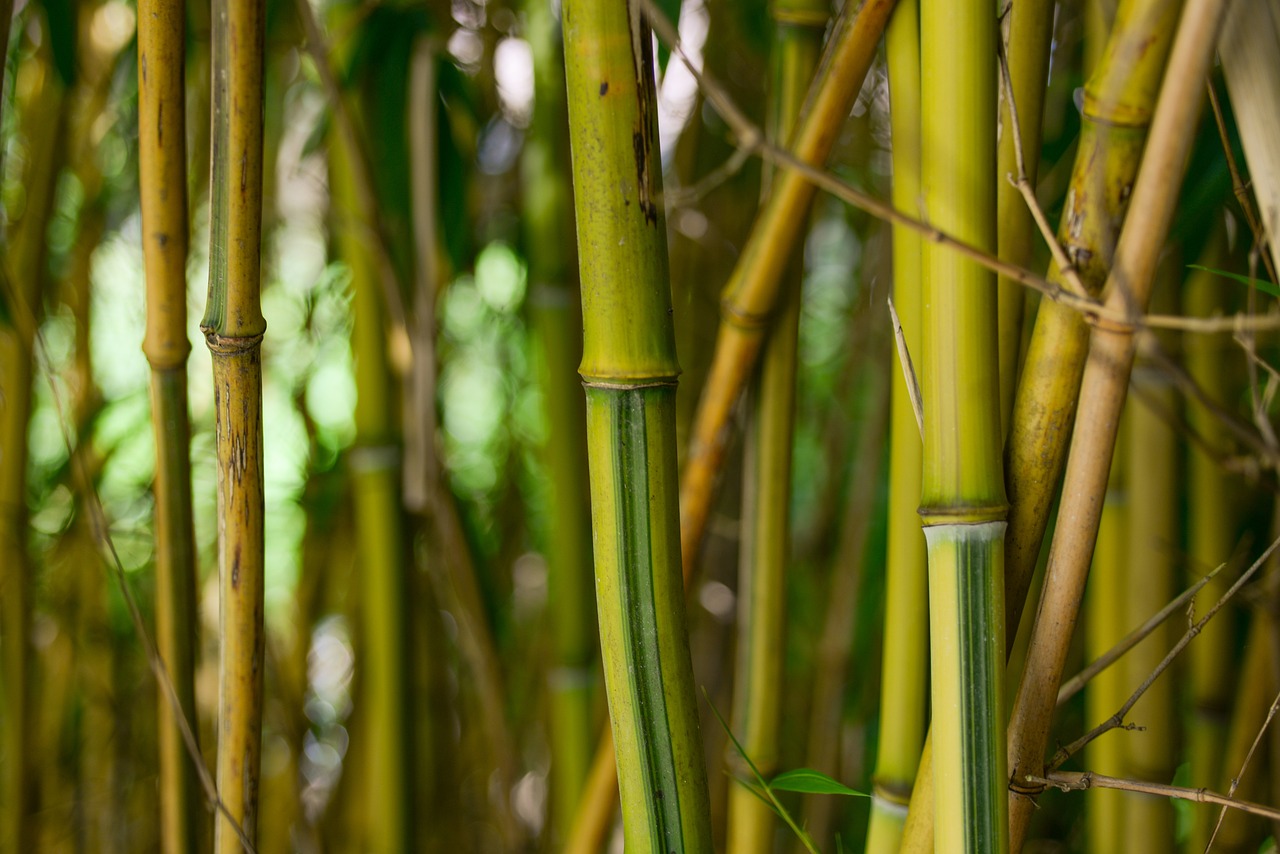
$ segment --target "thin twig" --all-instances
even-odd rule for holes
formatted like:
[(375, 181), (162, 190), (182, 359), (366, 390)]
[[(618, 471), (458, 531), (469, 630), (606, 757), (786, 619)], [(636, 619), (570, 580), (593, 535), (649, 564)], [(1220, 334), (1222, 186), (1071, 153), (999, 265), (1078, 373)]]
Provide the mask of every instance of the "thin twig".
[(921, 390), (909, 351), (906, 342), (900, 319), (897, 313), (891, 295), (887, 299), (900, 364), (917, 426), (923, 442), (923, 407)]
[(1062, 685), (1058, 693), (1057, 704), (1061, 706), (1078, 693), (1087, 683), (1120, 658), (1149, 635), (1174, 613), (1179, 610), (1219, 573), (1225, 568), (1226, 564), (1222, 564), (1203, 577), (1126, 636), (1073, 677)]
[(1070, 291), (1080, 297), (1089, 298), (1090, 294), (1080, 278), (1076, 268), (1059, 242), (1042, 209), (1027, 175), (1018, 113), (1015, 101), (1004, 40), (997, 39), (998, 62), (1003, 93), (1008, 105), (1017, 173), (1006, 177), (1020, 192), (1038, 229), (1049, 248), (1059, 271), (1067, 283)]
[(1101, 788), (1129, 791), (1204, 803), (1219, 804), (1223, 806), (1223, 813), (1228, 807), (1274, 820), (1280, 820), (1280, 809), (1252, 802), (1239, 800), (1202, 788), (1191, 788), (1112, 777), (1092, 772), (1067, 772), (1055, 771), (1047, 773), (1044, 777), (1029, 775), (1028, 779), (1034, 782), (1055, 787), (1063, 791), (1078, 791)]
[(1048, 770), (1056, 770), (1072, 756), (1105, 732), (1124, 726), (1124, 718), (1138, 700), (1215, 615), (1246, 585), (1280, 546), (1280, 539), (1276, 539), (1233, 584), (1202, 618), (1189, 628), (1154, 670), (1149, 674), (1115, 714), (1070, 744), (1058, 750), (1048, 765)]
[(1275, 268), (1269, 253), (1264, 252), (1268, 239), (1249, 195), (1249, 183), (1243, 179), (1230, 142), (1219, 98), (1212, 82), (1208, 81), (1206, 86), (1210, 103), (1232, 181), (1233, 192), (1242, 211), (1254, 239), (1254, 250), (1262, 253), (1264, 263), (1273, 282), (1280, 282)]
[[(1269, 707), (1268, 713), (1247, 754), (1238, 773), (1232, 778), (1228, 792), (1228, 798), (1233, 797), (1239, 786), (1245, 772), (1250, 763), (1261, 740), (1280, 708), (1280, 693)], [(1220, 813), (1205, 850), (1206, 854), (1210, 851), (1224, 821), (1228, 804), (1224, 806)]]

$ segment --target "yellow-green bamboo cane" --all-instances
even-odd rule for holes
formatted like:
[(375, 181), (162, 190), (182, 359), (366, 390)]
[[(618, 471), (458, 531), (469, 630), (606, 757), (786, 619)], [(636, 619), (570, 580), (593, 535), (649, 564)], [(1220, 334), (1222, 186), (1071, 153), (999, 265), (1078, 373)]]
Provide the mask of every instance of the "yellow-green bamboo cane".
[[(1072, 449), (1041, 602), (1009, 729), (1011, 848), (1019, 851), (1039, 788), (1025, 781), (1028, 774), (1041, 774), (1052, 713), (1093, 550), (1108, 470), (1135, 349), (1133, 326), (1102, 323), (1094, 328), (1080, 394), (1081, 412), (1072, 440)], [(1130, 204), (1144, 216), (1126, 221), (1105, 290), (1105, 304), (1118, 312), (1144, 312), (1148, 300), (1158, 256), (1174, 213), (1177, 189), (1183, 172), (1224, 7), (1222, 0), (1190, 0), (1179, 24), (1151, 130)]]
[[(1007, 846), (1003, 736), (1003, 541), (1007, 508), (1001, 471), (996, 282), (992, 273), (940, 247), (928, 246), (923, 253), (923, 376), (924, 446), (921, 512), (928, 550), (932, 687), (937, 787), (934, 810), (939, 851), (1001, 853)], [(980, 1), (921, 0), (921, 189), (926, 214), (933, 225), (989, 251), (995, 245), (996, 75), (996, 23), (988, 4)]]
[[(900, 375), (892, 380), (888, 550), (886, 565), (885, 627), (880, 702), (880, 732), (866, 850), (870, 854), (896, 854), (900, 845), (908, 803), (925, 734), (928, 681), (928, 599), (925, 543), (918, 518), (922, 459), (921, 439), (906, 378)], [(899, 0), (886, 34), (893, 164), (892, 200), (897, 209), (916, 213), (920, 202), (920, 57), (918, 0)], [(908, 354), (921, 355), (921, 245), (917, 234), (897, 226), (893, 230), (894, 300)]]
[[(3, 633), (2, 714), (4, 762), (0, 804), (4, 819), (0, 832), (0, 851), (36, 851), (34, 803), (37, 792), (36, 714), (32, 651), (30, 647), (33, 595), (27, 546), (28, 532), (26, 498), (27, 432), (31, 406), (34, 331), (39, 313), (46, 245), (45, 232), (52, 206), (61, 142), (63, 87), (54, 74), (45, 27), (40, 48), (19, 68), (14, 85), (19, 124), (25, 136), (29, 160), (22, 180), (27, 193), (23, 217), (14, 224), (7, 252), (7, 273), (0, 285), (0, 580), (0, 629)], [(6, 31), (13, 7), (6, 2), (3, 16)]]
[(213, 105), (210, 264), (208, 303), (201, 323), (212, 358), (215, 401), (215, 444), (217, 460), (220, 639), (217, 787), (227, 813), (218, 812), (215, 823), (215, 852), (233, 854), (255, 838), (260, 763), (263, 686), (263, 593), (264, 589), (261, 343), (266, 325), (261, 312), (260, 291), (264, 5), (260, 0), (217, 0), (214, 5), (212, 95)]
[[(763, 775), (770, 778), (777, 770), (780, 715), (782, 709), (786, 614), (786, 571), (790, 555), (790, 527), (791, 463), (802, 267), (797, 245), (785, 275), (783, 305), (768, 334), (758, 374), (753, 384), (744, 455), (743, 534), (739, 557), (738, 632), (732, 727), (745, 751)], [(770, 9), (775, 22), (774, 90), (769, 114), (770, 134), (776, 139), (785, 137), (794, 126), (818, 61), (828, 10), (823, 0), (773, 0)], [(745, 786), (733, 786), (728, 795), (728, 850), (745, 854), (766, 854), (773, 849), (774, 814), (772, 808)], [(728, 759), (740, 774), (746, 770), (734, 754)]]
[[(1275, 624), (1262, 611), (1254, 615), (1246, 637), (1240, 671), (1240, 678), (1233, 697), (1234, 704), (1222, 759), (1222, 770), (1219, 784), (1224, 791), (1234, 790), (1234, 796), (1245, 799), (1257, 799), (1263, 796), (1266, 775), (1258, 756), (1245, 768), (1258, 734), (1264, 726), (1268, 708), (1275, 696), (1274, 644), (1270, 643)], [(1252, 854), (1258, 850), (1265, 833), (1262, 822), (1256, 817), (1229, 809), (1218, 828), (1218, 810), (1208, 810), (1205, 816), (1213, 843), (1212, 851), (1222, 854)], [(1207, 850), (1202, 846), (1195, 854)]]
[(386, 329), (376, 267), (360, 228), (348, 152), (339, 133), (330, 139), (330, 170), (333, 201), (343, 227), (337, 230), (337, 247), (352, 271), (352, 339), (358, 399), (355, 414), (356, 444), (350, 455), (360, 567), (360, 601), (363, 641), (360, 652), (366, 664), (362, 690), (367, 712), (367, 751), (370, 773), (379, 783), (368, 790), (369, 850), (380, 853), (410, 851), (410, 777), (407, 763), (413, 755), (408, 733), (408, 686), (405, 563), (403, 552), (400, 495), (400, 450), (394, 417)]
[[(1001, 10), (1007, 18), (1005, 50), (1022, 151), (1022, 163), (1031, 186), (1035, 186), (1038, 171), (1042, 121), (1055, 8), (1053, 0), (1021, 0)], [(997, 183), (998, 258), (1024, 267), (1031, 259), (1037, 237), (1037, 229), (1026, 201), (1008, 177), (1018, 177), (1018, 159), (1009, 102), (1010, 93), (1005, 92), (1001, 100), (1001, 133), (998, 152)], [(1007, 433), (1016, 386), (1022, 339), (1022, 316), (1026, 294), (1024, 286), (1005, 276), (999, 276), (999, 345), (1002, 425)], [(1016, 633), (1016, 625), (1007, 630)]]
[[(1189, 649), (1192, 708), (1188, 731), (1191, 786), (1211, 788), (1219, 785), (1236, 677), (1233, 661), (1235, 610), (1227, 610), (1208, 623)], [(1205, 449), (1193, 442), (1188, 452), (1188, 556), (1191, 576), (1199, 576), (1231, 558), (1234, 547), (1233, 478)], [(1234, 345), (1223, 337), (1188, 334), (1182, 340), (1189, 375), (1218, 403), (1225, 403), (1229, 391), (1228, 349)], [(1193, 271), (1184, 288), (1188, 315), (1209, 316), (1226, 307), (1220, 281), (1208, 271)], [(1230, 448), (1220, 418), (1197, 401), (1188, 401), (1187, 418), (1190, 425), (1217, 452)], [(1204, 852), (1214, 820), (1209, 810), (1195, 810), (1188, 851)], [(1232, 581), (1226, 571), (1211, 580), (1198, 599), (1197, 612), (1221, 598)], [(1217, 267), (1220, 254), (1214, 246), (1200, 262), (1202, 266)], [(1211, 242), (1221, 243), (1221, 235), (1215, 235)]]
[(711, 851), (707, 787), (685, 620), (676, 494), (675, 391), (677, 377), (660, 176), (651, 36), (636, 0), (569, 0), (562, 8), (584, 329), (584, 352), (580, 372), (587, 390), (587, 427), (598, 612), (627, 846), (634, 851), (694, 852)]
[[(1112, 36), (1085, 87), (1081, 136), (1058, 238), (1085, 286), (1095, 292), (1104, 282), (1130, 196), (1181, 0), (1121, 0)], [(1006, 539), (1005, 596), (1007, 639), (1011, 644), (1023, 611), (1065, 459), (1088, 342), (1088, 328), (1075, 310), (1042, 300), (1020, 376), (1005, 452), (1005, 483), (1010, 506)], [(932, 751), (928, 740), (923, 752), (904, 839), (905, 852), (932, 851)], [(1049, 269), (1049, 281), (1065, 284), (1064, 272), (1054, 263)]]
[[(1094, 566), (1086, 592), (1086, 656), (1091, 662), (1111, 650), (1125, 635), (1124, 599), (1126, 585), (1129, 499), (1124, 477), (1125, 466), (1113, 463), (1099, 528), (1098, 541), (1094, 556)], [(1123, 816), (1126, 803), (1125, 793), (1097, 787), (1086, 795), (1088, 850), (1093, 854), (1123, 854)], [(1124, 668), (1114, 665), (1097, 674), (1086, 686), (1086, 721), (1103, 721), (1126, 701), (1131, 690), (1126, 684)], [(1086, 767), (1103, 774), (1118, 776), (1124, 771), (1125, 733), (1112, 733), (1091, 743), (1085, 751)], [(1122, 426), (1116, 457), (1123, 460), (1128, 443)]]
[[(1144, 359), (1135, 366), (1130, 386), (1133, 393), (1123, 415), (1131, 432), (1126, 453), (1121, 458), (1130, 495), (1127, 555), (1122, 603), (1124, 630), (1137, 626), (1176, 595), (1173, 563), (1177, 541), (1177, 445), (1168, 417), (1176, 412), (1174, 390), (1168, 377)], [(1172, 673), (1165, 673), (1148, 688), (1131, 712), (1134, 719), (1142, 722), (1142, 730), (1125, 734), (1123, 778), (1164, 782), (1172, 780), (1177, 760), (1176, 728)], [(1168, 799), (1146, 794), (1125, 792), (1122, 850), (1175, 851), (1173, 807)], [(1125, 655), (1119, 668), (1129, 691), (1153, 671), (1176, 641), (1175, 625), (1166, 622)], [(1116, 706), (1088, 724), (1104, 720), (1115, 712)]]
[[(184, 60), (184, 3), (179, 0), (140, 0), (138, 21), (139, 105), (139, 179), (147, 285), (147, 328), (143, 347), (152, 370), (151, 397), (157, 461), (155, 482), (156, 592), (156, 646), (187, 721), (197, 733), (193, 678), (198, 627), (196, 619), (196, 565), (192, 514), (186, 365), (191, 348), (186, 329), (186, 266), (188, 242)], [(158, 690), (158, 733), (161, 845), (168, 854), (198, 851), (207, 846), (205, 815), (198, 778), (165, 689)]]
[(535, 109), (523, 159), (525, 219), (530, 281), (529, 312), (540, 356), (538, 364), (550, 430), (544, 451), (555, 511), (549, 520), (548, 603), (552, 610), (555, 657), (548, 679), (552, 751), (551, 786), (553, 834), (562, 841), (568, 835), (588, 774), (598, 731), (591, 703), (597, 691), (595, 611), (592, 584), (590, 505), (587, 487), (584, 398), (575, 370), (581, 357), (581, 318), (571, 251), (572, 224), (562, 52), (557, 23), (550, 2), (533, 0), (526, 5), (526, 32), (534, 53)]

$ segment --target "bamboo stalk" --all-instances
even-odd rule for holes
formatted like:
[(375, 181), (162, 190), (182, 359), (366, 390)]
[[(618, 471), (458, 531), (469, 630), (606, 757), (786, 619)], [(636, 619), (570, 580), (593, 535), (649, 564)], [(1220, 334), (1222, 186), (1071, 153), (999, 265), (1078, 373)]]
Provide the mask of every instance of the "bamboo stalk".
[(351, 155), (340, 133), (330, 140), (330, 171), (333, 202), (343, 226), (336, 231), (339, 251), (352, 271), (353, 354), (355, 358), (357, 401), (355, 417), (356, 438), (350, 461), (360, 565), (361, 652), (365, 667), (361, 690), (366, 712), (369, 773), (379, 784), (366, 789), (370, 850), (380, 852), (410, 851), (411, 778), (407, 764), (413, 754), (408, 725), (405, 558), (403, 552), (399, 438), (393, 413), (393, 390), (387, 350), (387, 333), (375, 263), (357, 227), (358, 213), (350, 163)]
[(526, 4), (526, 31), (534, 53), (535, 107), (523, 162), (526, 240), (531, 285), (528, 306), (539, 355), (538, 370), (550, 430), (543, 452), (556, 512), (550, 515), (548, 538), (548, 604), (553, 615), (554, 659), (548, 678), (552, 751), (551, 786), (553, 838), (567, 838), (588, 776), (598, 728), (591, 701), (598, 690), (595, 614), (592, 572), (590, 506), (587, 475), (584, 396), (575, 370), (581, 358), (581, 319), (571, 242), (564, 238), (573, 229), (567, 144), (568, 126), (564, 93), (563, 54), (554, 12), (546, 0), (533, 0)]
[(1224, 25), (1219, 47), (1225, 77), (1250, 173), (1250, 181), (1268, 239), (1268, 249), (1276, 267), (1280, 269), (1280, 152), (1274, 142), (1280, 135), (1280, 115), (1274, 107), (1280, 100), (1280, 70), (1274, 61), (1280, 49), (1280, 4), (1275, 0), (1248, 0), (1235, 3)]
[[(1125, 467), (1113, 462), (1100, 523), (1093, 570), (1086, 591), (1086, 650), (1091, 661), (1106, 654), (1123, 638), (1125, 628), (1124, 613), (1129, 511), (1130, 503), (1125, 478)], [(1120, 792), (1099, 788), (1086, 795), (1088, 850), (1094, 854), (1121, 854), (1126, 800)], [(1123, 667), (1114, 666), (1097, 674), (1086, 688), (1086, 719), (1091, 721), (1107, 719), (1128, 697)], [(1086, 749), (1087, 766), (1102, 774), (1121, 775), (1124, 770), (1125, 743), (1117, 736), (1092, 742)], [(1127, 430), (1122, 427), (1116, 453), (1117, 458), (1124, 459), (1124, 451), (1128, 447)]]
[(584, 353), (580, 372), (587, 390), (587, 427), (599, 621), (627, 844), (632, 850), (709, 851), (711, 846), (707, 788), (685, 621), (676, 498), (675, 389), (678, 366), (675, 357), (658, 152), (651, 35), (636, 2), (569, 2), (562, 7), (584, 326)]
[[(1123, 463), (1131, 495), (1127, 556), (1122, 599), (1123, 627), (1137, 626), (1176, 594), (1173, 561), (1179, 538), (1177, 526), (1177, 452), (1175, 435), (1161, 411), (1176, 412), (1174, 391), (1170, 382), (1140, 356), (1130, 384), (1134, 397), (1124, 411), (1131, 435)], [(1177, 732), (1172, 673), (1156, 680), (1132, 709), (1134, 719), (1142, 722), (1143, 730), (1124, 734), (1124, 763), (1119, 777), (1170, 782), (1176, 769)], [(1125, 793), (1122, 850), (1175, 850), (1174, 815), (1169, 800), (1140, 793)], [(1120, 668), (1126, 685), (1138, 685), (1158, 664), (1176, 640), (1175, 627), (1167, 623), (1158, 628), (1126, 655)]]
[[(899, 848), (915, 773), (924, 741), (928, 677), (928, 599), (925, 543), (917, 512), (920, 493), (922, 454), (919, 430), (906, 380), (894, 377), (891, 390), (890, 493), (886, 571), (885, 616), (880, 703), (880, 731), (866, 849), (869, 854), (894, 854)], [(915, 211), (920, 201), (920, 75), (919, 8), (917, 0), (900, 0), (886, 32), (892, 131), (892, 202), (899, 210)], [(896, 225), (893, 230), (894, 300), (908, 353), (921, 354), (921, 242), (914, 233)]]
[[(786, 633), (786, 572), (790, 556), (790, 508), (798, 333), (801, 303), (802, 246), (796, 245), (783, 278), (782, 306), (767, 335), (758, 372), (753, 384), (744, 453), (743, 532), (739, 555), (738, 632), (732, 727), (747, 755), (767, 779), (777, 770)], [(795, 127), (805, 93), (817, 65), (827, 17), (825, 0), (773, 0), (769, 8), (775, 24), (772, 96), (768, 120), (771, 137), (783, 138)], [(774, 814), (770, 806), (744, 785), (730, 788), (728, 808), (728, 850), (750, 854), (765, 854), (773, 849)], [(730, 766), (742, 771), (735, 753), (729, 757)]]
[[(800, 235), (817, 187), (791, 169), (777, 174), (768, 203), (761, 211), (724, 292), (722, 320), (711, 367), (699, 401), (681, 483), (681, 541), (685, 577), (692, 575), (709, 514), (715, 481), (722, 465), (728, 439), (728, 417), (749, 377), (759, 353), (767, 323), (779, 300), (781, 277), (792, 247)], [(846, 11), (837, 23), (788, 149), (800, 160), (818, 168), (825, 162), (867, 74), (895, 0), (864, 0), (856, 15)]]
[[(37, 849), (35, 818), (38, 778), (36, 696), (33, 653), (29, 642), (34, 602), (28, 546), (27, 475), (27, 432), (32, 404), (32, 366), (34, 335), (40, 312), (46, 247), (45, 232), (52, 207), (54, 184), (62, 152), (63, 88), (53, 70), (45, 25), (39, 49), (18, 70), (14, 86), (19, 125), (25, 137), (29, 159), (23, 181), (27, 194), (23, 217), (11, 226), (12, 239), (7, 249), (7, 274), (0, 283), (0, 450), (0, 551), (0, 627), (3, 631), (3, 715), (3, 786), (0, 801), (4, 821), (0, 830), (0, 851), (32, 851)], [(13, 6), (7, 2), (1, 11), (7, 29)]]
[[(1255, 613), (1246, 638), (1240, 668), (1240, 680), (1233, 695), (1234, 704), (1223, 753), (1219, 782), (1234, 798), (1261, 798), (1265, 791), (1265, 773), (1261, 767), (1245, 766), (1253, 745), (1265, 721), (1269, 701), (1276, 689), (1273, 673), (1273, 652), (1269, 643), (1269, 636), (1273, 630), (1273, 621), (1260, 613)], [(1211, 813), (1207, 816), (1209, 835), (1214, 844), (1211, 850), (1220, 854), (1240, 854), (1257, 851), (1265, 833), (1261, 821), (1246, 814), (1228, 810), (1219, 823), (1219, 815)], [(1203, 847), (1197, 850), (1196, 854), (1207, 850)]]
[[(938, 838), (952, 851), (1001, 853), (1007, 846), (1003, 736), (1003, 543), (1007, 508), (1001, 471), (996, 279), (988, 271), (940, 247), (928, 246), (923, 253), (923, 367), (924, 453), (920, 512), (928, 551), (933, 716), (937, 751), (935, 817)], [(996, 27), (987, 4), (921, 1), (921, 196), (931, 223), (980, 248), (995, 245), (996, 76), (991, 57), (995, 53)]]
[[(1040, 775), (1052, 712), (1095, 541), (1102, 504), (1095, 499), (1104, 489), (1135, 348), (1132, 326), (1100, 324), (1093, 330), (1081, 393), (1081, 411), (1072, 440), (1072, 450), (1041, 603), (1009, 730), (1012, 850), (1020, 850), (1039, 785), (1024, 783), (1027, 774)], [(1219, 0), (1190, 0), (1180, 23), (1152, 123), (1150, 143), (1146, 148), (1130, 204), (1145, 215), (1129, 221), (1121, 236), (1104, 291), (1106, 306), (1133, 314), (1146, 309), (1159, 252), (1173, 216), (1178, 187), (1201, 106), (1203, 88), (1224, 6)]]
[(256, 835), (263, 690), (263, 453), (261, 342), (266, 326), (260, 307), (263, 64), (265, 5), (259, 0), (221, 0), (214, 5), (212, 95), (213, 107), (211, 249), (208, 301), (201, 327), (212, 356), (215, 402), (215, 442), (218, 477), (218, 549), (221, 650), (219, 672), (217, 787), (228, 814), (219, 814), (215, 824), (215, 851), (225, 854), (241, 851), (242, 839), (252, 844)]
[[(1024, 267), (1031, 261), (1037, 233), (1035, 224), (1026, 202), (1008, 176), (1018, 177), (1020, 171), (1017, 147), (1020, 141), (1023, 167), (1032, 186), (1036, 184), (1039, 163), (1042, 119), (1047, 82), (1055, 3), (1050, 0), (1023, 1), (1006, 5), (1002, 12), (1008, 19), (1005, 48), (1012, 90), (1002, 98), (1001, 122), (996, 179), (998, 235), (997, 254), (1000, 259)], [(999, 360), (1002, 426), (1007, 435), (1017, 385), (1018, 363), (1022, 348), (1022, 317), (1026, 293), (1022, 285), (1006, 276), (998, 278), (999, 298)], [(1013, 132), (1010, 95), (1017, 115), (1018, 140)], [(1016, 625), (1007, 629), (1015, 633)], [(904, 209), (896, 199), (895, 206)]]
[[(194, 671), (198, 625), (196, 618), (196, 564), (192, 509), (186, 364), (191, 348), (186, 329), (186, 264), (188, 243), (184, 58), (185, 12), (182, 0), (140, 0), (138, 26), (139, 102), (139, 179), (144, 255), (147, 277), (147, 328), (143, 348), (151, 368), (152, 425), (156, 443), (155, 516), (156, 560), (156, 645), (182, 709), (195, 733)], [(206, 822), (196, 770), (188, 755), (168, 697), (158, 690), (161, 846), (166, 853), (195, 852), (207, 847)]]

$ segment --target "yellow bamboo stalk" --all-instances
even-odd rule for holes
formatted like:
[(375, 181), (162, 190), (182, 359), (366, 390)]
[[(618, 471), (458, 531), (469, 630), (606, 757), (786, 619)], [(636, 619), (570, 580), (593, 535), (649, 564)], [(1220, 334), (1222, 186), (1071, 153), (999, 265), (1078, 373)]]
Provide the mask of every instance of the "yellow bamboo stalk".
[[(1100, 523), (1093, 570), (1086, 591), (1086, 655), (1091, 661), (1111, 650), (1125, 635), (1124, 610), (1128, 536), (1129, 496), (1125, 481), (1125, 466), (1113, 463)], [(1091, 790), (1086, 797), (1089, 850), (1093, 854), (1122, 854), (1125, 796), (1120, 792), (1100, 788)], [(1125, 702), (1131, 689), (1127, 687), (1123, 667), (1113, 666), (1099, 673), (1086, 687), (1086, 721), (1104, 720)], [(1112, 733), (1091, 743), (1086, 751), (1086, 766), (1099, 773), (1118, 776), (1124, 772), (1124, 733)], [(1115, 457), (1122, 460), (1128, 444), (1126, 428), (1122, 427)]]
[[(1011, 848), (1019, 851), (1039, 786), (1026, 783), (1026, 774), (1040, 775), (1056, 696), (1095, 542), (1103, 494), (1135, 349), (1133, 326), (1102, 323), (1094, 328), (1080, 396), (1081, 402), (1045, 584), (1024, 673), (1009, 728)], [(1190, 0), (1180, 23), (1152, 123), (1152, 131), (1133, 191), (1131, 206), (1145, 215), (1125, 223), (1105, 290), (1105, 304), (1118, 312), (1142, 312), (1147, 304), (1159, 254), (1175, 209), (1176, 195), (1199, 114), (1205, 77), (1211, 62), (1224, 7), (1220, 0)]]
[(201, 324), (212, 358), (215, 401), (215, 448), (217, 456), (220, 641), (217, 788), (226, 812), (219, 811), (215, 825), (215, 852), (233, 854), (256, 838), (263, 690), (263, 453), (261, 342), (266, 326), (260, 303), (263, 67), (266, 5), (260, 0), (218, 0), (214, 6), (212, 99), (214, 104), (210, 276), (207, 309)]

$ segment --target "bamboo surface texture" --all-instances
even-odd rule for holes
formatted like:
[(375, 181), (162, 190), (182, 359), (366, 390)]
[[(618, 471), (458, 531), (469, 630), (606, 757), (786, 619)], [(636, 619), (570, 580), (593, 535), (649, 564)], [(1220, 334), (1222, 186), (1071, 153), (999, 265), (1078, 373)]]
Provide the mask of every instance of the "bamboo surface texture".
[[(143, 348), (151, 367), (152, 426), (156, 441), (156, 646), (187, 722), (197, 731), (193, 679), (198, 631), (196, 616), (196, 565), (192, 507), (186, 365), (191, 347), (187, 336), (186, 269), (188, 243), (184, 60), (185, 10), (180, 0), (140, 0), (138, 24), (139, 106), (139, 175), (147, 288), (147, 325)], [(161, 846), (169, 854), (206, 850), (208, 824), (195, 766), (189, 755), (167, 691), (160, 687), (158, 693)]]
[(712, 848), (706, 777), (689, 654), (681, 574), (675, 438), (675, 384), (679, 369), (675, 358), (657, 133), (651, 35), (635, 2), (569, 0), (562, 8), (584, 329), (581, 375), (587, 390), (587, 434), (599, 624), (627, 847), (636, 851), (702, 852)]
[(262, 114), (265, 5), (259, 0), (220, 0), (213, 6), (213, 122), (209, 296), (201, 326), (212, 357), (215, 403), (215, 444), (217, 463), (220, 639), (217, 785), (226, 813), (219, 812), (215, 821), (215, 852), (233, 854), (255, 839), (260, 768), (264, 646), (263, 457), (261, 342), (266, 326), (260, 306), (260, 253), (262, 202)]
[[(1094, 546), (1111, 457), (1135, 349), (1133, 326), (1113, 324), (1094, 327), (1080, 395), (1081, 411), (1073, 437), (1058, 523), (1050, 553), (1045, 586), (1009, 730), (1011, 848), (1019, 851), (1038, 789), (1024, 782), (1026, 774), (1038, 774), (1044, 767), (1043, 757), (1068, 645), (1073, 632)], [(1200, 110), (1203, 88), (1225, 6), (1218, 0), (1191, 0), (1182, 17), (1170, 56), (1169, 66), (1152, 121), (1152, 131), (1133, 191), (1131, 206), (1145, 216), (1128, 221), (1119, 241), (1104, 291), (1105, 304), (1120, 312), (1143, 312), (1147, 304), (1158, 257), (1174, 214), (1176, 195)]]

